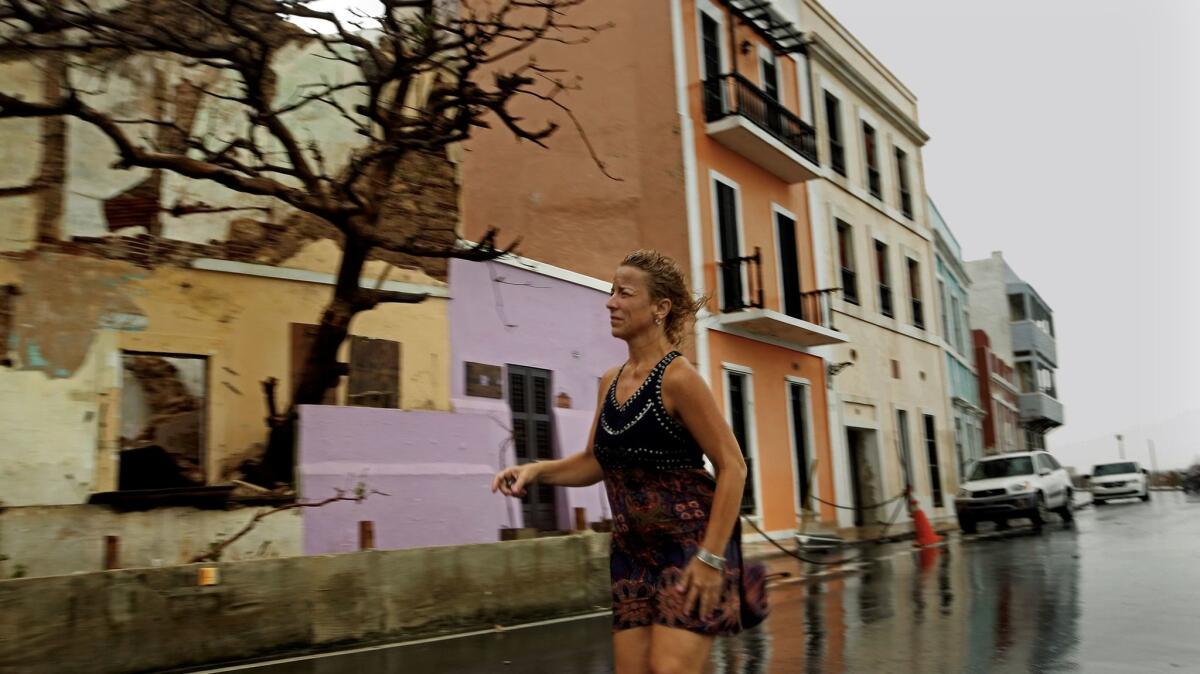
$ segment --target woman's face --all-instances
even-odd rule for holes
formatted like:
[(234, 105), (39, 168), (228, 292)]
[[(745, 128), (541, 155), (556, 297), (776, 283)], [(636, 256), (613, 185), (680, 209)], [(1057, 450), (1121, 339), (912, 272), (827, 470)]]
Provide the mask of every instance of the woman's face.
[(662, 329), (654, 324), (656, 317), (665, 318), (670, 303), (665, 300), (654, 301), (651, 296), (646, 272), (633, 267), (622, 266), (617, 269), (614, 277), (612, 293), (606, 305), (609, 311), (611, 332), (614, 337), (627, 340), (647, 330)]

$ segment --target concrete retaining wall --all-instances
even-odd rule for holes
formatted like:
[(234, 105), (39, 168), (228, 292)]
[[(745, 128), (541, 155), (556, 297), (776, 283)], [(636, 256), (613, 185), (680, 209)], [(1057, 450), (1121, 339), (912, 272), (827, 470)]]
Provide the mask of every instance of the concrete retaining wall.
[[(105, 536), (111, 535), (119, 537), (119, 562), (121, 567), (151, 567), (183, 564), (206, 550), (213, 542), (224, 539), (241, 529), (260, 509), (251, 507), (222, 511), (177, 507), (121, 513), (101, 505), (11, 507), (0, 510), (0, 578), (44, 576), (103, 570)], [(255, 529), (226, 549), (223, 558), (229, 561), (295, 556), (301, 554), (301, 514), (297, 510), (277, 513), (263, 519)], [(332, 509), (353, 505), (338, 503), (326, 507)]]
[(118, 674), (227, 661), (283, 651), (325, 647), (344, 642), (386, 640), (585, 612), (609, 606), (608, 535), (588, 534), (501, 543), (218, 563), (220, 584), (210, 587), (197, 586), (199, 565), (139, 569), (0, 581), (0, 672)]

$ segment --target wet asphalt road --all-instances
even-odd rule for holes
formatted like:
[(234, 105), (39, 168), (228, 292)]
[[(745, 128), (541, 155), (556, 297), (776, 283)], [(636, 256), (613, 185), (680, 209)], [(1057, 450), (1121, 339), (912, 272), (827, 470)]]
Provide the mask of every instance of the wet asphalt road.
[[(771, 589), (772, 616), (762, 627), (716, 643), (709, 671), (716, 673), (867, 672), (1200, 672), (1200, 499), (1177, 492), (1157, 492), (1151, 502), (1123, 501), (1079, 511), (1073, 530), (1054, 524), (1039, 536), (1022, 529), (949, 540), (945, 547), (918, 553), (902, 543), (868, 549), (869, 561), (852, 564), (853, 573), (820, 583), (780, 582)], [(611, 672), (609, 617), (603, 616), (488, 634), (223, 670), (255, 674), (510, 673)], [(773, 570), (799, 571), (801, 563), (788, 559), (772, 561)]]

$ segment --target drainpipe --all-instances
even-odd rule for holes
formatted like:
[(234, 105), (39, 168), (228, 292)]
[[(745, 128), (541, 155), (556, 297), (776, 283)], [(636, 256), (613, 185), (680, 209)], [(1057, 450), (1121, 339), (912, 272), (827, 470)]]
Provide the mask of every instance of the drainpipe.
[[(684, 183), (689, 260), (692, 288), (700, 297), (705, 294), (703, 261), (702, 224), (700, 220), (700, 179), (695, 147), (693, 121), (690, 116), (689, 95), (684, 34), (684, 22), (681, 0), (671, 0), (670, 8), (674, 62), (677, 112), (680, 121), (682, 160), (684, 171)], [(693, 326), (696, 345), (697, 365), (703, 379), (712, 387), (710, 368), (707, 309), (702, 307)]]

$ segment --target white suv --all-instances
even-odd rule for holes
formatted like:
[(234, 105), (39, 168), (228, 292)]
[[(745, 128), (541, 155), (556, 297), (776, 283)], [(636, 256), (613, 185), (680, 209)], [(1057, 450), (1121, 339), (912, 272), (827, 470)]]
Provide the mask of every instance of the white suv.
[(1073, 520), (1073, 490), (1069, 474), (1051, 455), (1043, 451), (1032, 451), (1006, 454), (982, 458), (971, 467), (955, 499), (955, 506), (961, 529), (967, 533), (975, 533), (978, 521), (990, 520), (1003, 529), (1010, 519), (1028, 518), (1038, 532), (1049, 519), (1050, 511), (1057, 512), (1068, 527)]
[(1108, 499), (1137, 497), (1144, 501), (1150, 501), (1149, 479), (1148, 472), (1134, 460), (1096, 465), (1090, 477), (1094, 505), (1103, 505)]

